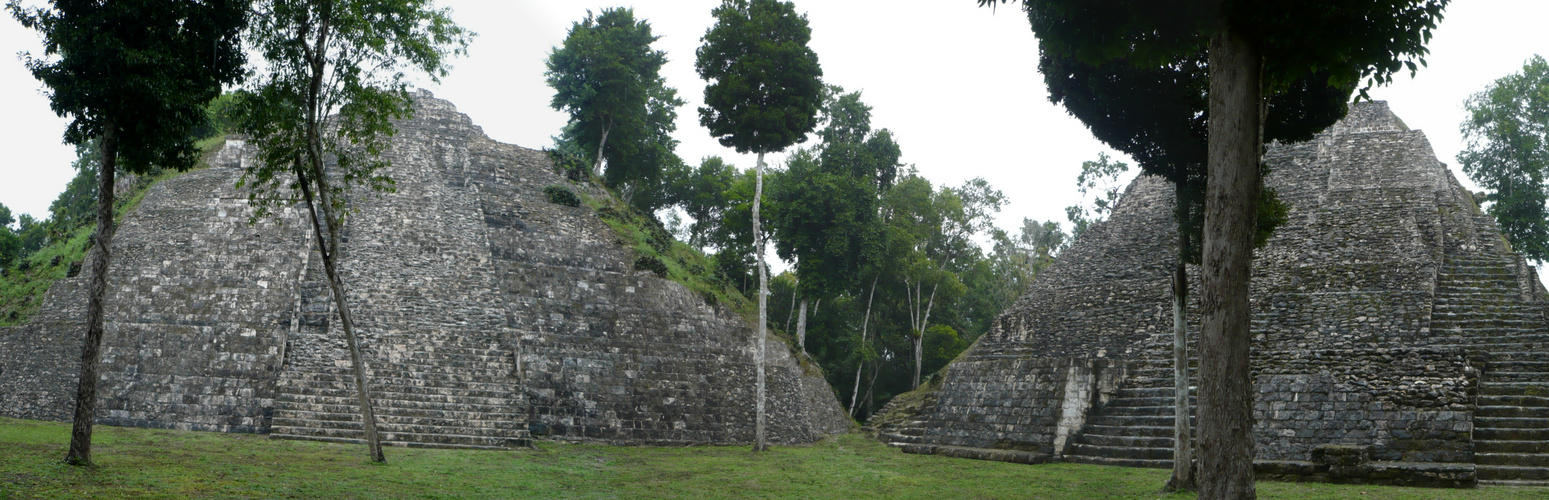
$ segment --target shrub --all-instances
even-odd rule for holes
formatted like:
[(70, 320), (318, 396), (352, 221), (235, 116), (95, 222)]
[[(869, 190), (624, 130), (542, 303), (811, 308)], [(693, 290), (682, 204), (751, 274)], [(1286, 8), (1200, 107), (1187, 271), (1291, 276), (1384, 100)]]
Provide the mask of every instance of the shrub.
[(662, 278), (666, 278), (668, 271), (666, 264), (657, 257), (649, 255), (640, 255), (637, 259), (634, 264), (635, 269), (640, 270), (648, 270)]
[(574, 191), (567, 187), (559, 185), (551, 185), (544, 188), (543, 191), (550, 202), (565, 206), (576, 207), (581, 204), (581, 199)]

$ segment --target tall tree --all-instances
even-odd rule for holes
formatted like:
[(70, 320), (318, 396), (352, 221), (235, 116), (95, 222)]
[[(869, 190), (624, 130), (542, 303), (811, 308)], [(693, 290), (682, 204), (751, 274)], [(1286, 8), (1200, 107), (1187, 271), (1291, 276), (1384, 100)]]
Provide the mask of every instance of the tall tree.
[(767, 270), (764, 264), (765, 237), (761, 234), (759, 213), (763, 187), (764, 156), (803, 141), (815, 125), (822, 92), (821, 71), (816, 54), (807, 46), (812, 35), (805, 16), (797, 14), (793, 3), (774, 0), (726, 0), (711, 13), (717, 20), (703, 38), (703, 45), (697, 50), (696, 69), (700, 77), (710, 82), (705, 89), (705, 107), (699, 107), (700, 121), (723, 146), (733, 147), (740, 153), (757, 153), (756, 186), (752, 212), (752, 218), (759, 277), (758, 303), (757, 394), (754, 450), (767, 450), (765, 427), (765, 342), (767, 323)]
[[(1393, 74), (1406, 67), (1413, 73), (1426, 53), (1425, 45), (1448, 0), (1326, 0), (1286, 3), (1227, 0), (1027, 0), (1022, 3), (1039, 38), (1041, 53), (1095, 65), (1120, 60), (1141, 68), (1160, 66), (1203, 54), (1207, 76), (1207, 176), (1202, 247), (1203, 277), (1199, 404), (1201, 469), (1200, 494), (1203, 498), (1253, 498), (1251, 392), (1249, 372), (1249, 280), (1256, 225), (1266, 98), (1305, 77), (1323, 74), (1327, 85), (1336, 88), (1366, 80), (1368, 86), (1390, 82)], [(1000, 3), (993, 0), (979, 0), (980, 5)]]
[(255, 8), (250, 40), (268, 65), (251, 87), (238, 93), (233, 114), (258, 148), (259, 161), (247, 167), (238, 185), (248, 187), (250, 204), (257, 208), (253, 220), (271, 215), (271, 208), (294, 202), (298, 191), (305, 206), (350, 353), (367, 448), (372, 462), (385, 462), (376, 428), (362, 356), (339, 267), (340, 244), (351, 188), (362, 187), (378, 192), (390, 192), (394, 183), (383, 171), (391, 164), (380, 156), (396, 129), (391, 120), (407, 117), (413, 110), (404, 72), (419, 70), (435, 82), (447, 73), (446, 59), (464, 51), (472, 34), (454, 24), (447, 9), (436, 9), (429, 0), (262, 0)]
[(676, 143), (669, 135), (675, 128), (676, 108), (684, 103), (676, 97), (676, 90), (667, 86), (658, 71), (667, 61), (664, 51), (653, 51), (649, 46), (657, 40), (647, 20), (635, 20), (632, 8), (605, 8), (595, 17), (589, 10), (586, 17), (572, 26), (562, 46), (554, 49), (547, 60), (547, 82), (556, 92), (550, 105), (571, 115), (563, 137), (588, 151), (596, 150), (594, 169), (596, 175), (602, 176), (604, 159), (609, 166), (608, 178), (614, 187), (630, 180), (654, 179)]
[(1066, 210), (1067, 218), (1072, 225), (1071, 239), (1079, 238), (1090, 226), (1106, 219), (1116, 205), (1122, 186), (1118, 181), (1119, 177), (1129, 170), (1129, 165), (1121, 161), (1117, 161), (1100, 152), (1097, 160), (1083, 162), (1082, 169), (1077, 179), (1077, 189), (1082, 198), (1091, 197), (1090, 205), (1079, 204), (1068, 206)]
[(1464, 104), (1470, 116), (1461, 126), (1468, 147), (1457, 155), (1464, 171), (1472, 180), (1486, 190), (1487, 210), (1497, 221), (1515, 249), (1530, 259), (1540, 262), (1549, 261), (1549, 213), (1546, 209), (1549, 193), (1544, 179), (1549, 173), (1549, 63), (1541, 56), (1535, 56), (1526, 62), (1521, 72), (1498, 79), (1481, 92), (1473, 95)]
[(81, 360), (81, 375), (76, 398), (71, 443), (66, 463), (89, 466), (100, 346), (103, 332), (104, 299), (113, 233), (113, 189), (116, 170), (139, 174), (157, 166), (187, 170), (197, 162), (197, 150), (190, 140), (190, 131), (202, 122), (204, 105), (219, 94), (221, 85), (238, 80), (244, 60), (236, 37), (244, 26), (248, 0), (125, 0), (110, 2), (75, 0), (53, 0), (50, 8), (23, 8), (17, 0), (11, 0), (6, 7), (23, 26), (39, 31), (46, 40), (42, 58), (28, 56), (26, 62), (33, 75), (50, 88), (51, 107), (58, 115), (73, 118), (64, 136), (65, 142), (79, 145), (98, 138), (102, 162), (98, 177), (97, 226), (94, 235), (85, 338)]

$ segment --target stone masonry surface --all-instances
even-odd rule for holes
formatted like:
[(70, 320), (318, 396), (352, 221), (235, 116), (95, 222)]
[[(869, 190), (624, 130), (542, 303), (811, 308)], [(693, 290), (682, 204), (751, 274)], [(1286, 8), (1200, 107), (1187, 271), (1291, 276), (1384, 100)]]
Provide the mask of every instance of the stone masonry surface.
[[(563, 182), (544, 153), (490, 140), (451, 104), (420, 91), (414, 117), (401, 123), (388, 156), (397, 191), (391, 194), (351, 193), (358, 210), (346, 223), (341, 269), (364, 348), (383, 440), (405, 446), (507, 447), (524, 445), (534, 438), (641, 444), (741, 443), (752, 441), (754, 329), (739, 317), (675, 283), (632, 268), (633, 256), (589, 208), (552, 205), (541, 188)], [(98, 421), (106, 424), (270, 434), (277, 437), (351, 442), (359, 439), (361, 426), (342, 333), (302, 210), (286, 207), (277, 218), (249, 226), (245, 194), (234, 188), (243, 162), (255, 161), (241, 140), (233, 138), (206, 168), (155, 185), (114, 238)], [(0, 329), (0, 415), (68, 420), (78, 373), (85, 276), (61, 280), (51, 289), (42, 311), (29, 325)], [(776, 443), (810, 442), (851, 428), (829, 385), (778, 341), (770, 343), (770, 437)]]
[[(1353, 105), (1350, 116), (1308, 142), (1269, 147), (1267, 184), (1290, 206), (1289, 220), (1255, 256), (1252, 284), (1255, 445), (1260, 468), (1269, 476), (1337, 481), (1464, 486), (1479, 480), (1527, 482), (1549, 480), (1549, 373), (1545, 294), (1534, 273), (1431, 150), (1422, 132), (1409, 130), (1382, 102)], [(877, 421), (881, 439), (915, 452), (1004, 457), (962, 449), (1015, 450), (1034, 455), (1012, 459), (1026, 463), (1053, 460), (1151, 467), (1171, 467), (1174, 400), (1169, 270), (1176, 256), (1171, 187), (1162, 180), (1143, 176), (1130, 185), (1110, 218), (1090, 230), (1058, 259), (970, 350), (946, 368), (933, 394)], [(1198, 335), (1198, 269), (1191, 266), (1190, 348)], [(1359, 446), (1358, 452), (1328, 446)], [(1072, 393), (1086, 399), (1072, 405)]]

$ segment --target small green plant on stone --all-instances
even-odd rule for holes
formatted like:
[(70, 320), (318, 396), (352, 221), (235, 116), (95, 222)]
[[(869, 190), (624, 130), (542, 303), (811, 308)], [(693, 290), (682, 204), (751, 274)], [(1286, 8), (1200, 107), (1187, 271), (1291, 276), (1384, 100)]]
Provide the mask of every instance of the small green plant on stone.
[(567, 187), (560, 185), (551, 185), (544, 188), (543, 191), (551, 203), (572, 207), (578, 207), (581, 203), (581, 199), (574, 191)]

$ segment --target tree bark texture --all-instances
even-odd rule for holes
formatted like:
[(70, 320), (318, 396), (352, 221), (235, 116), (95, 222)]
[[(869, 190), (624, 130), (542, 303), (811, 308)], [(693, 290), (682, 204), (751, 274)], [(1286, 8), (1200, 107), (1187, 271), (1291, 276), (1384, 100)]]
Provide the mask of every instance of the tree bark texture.
[(107, 276), (111, 254), (111, 241), (115, 231), (113, 210), (117, 144), (115, 126), (112, 120), (106, 120), (100, 142), (101, 164), (99, 168), (97, 207), (97, 225), (93, 238), (93, 257), (88, 288), (88, 303), (86, 323), (86, 336), (83, 343), (78, 388), (75, 401), (71, 439), (65, 462), (70, 465), (91, 466), (91, 443), (95, 414), (100, 349), (104, 332), (105, 297)]
[(803, 299), (800, 303), (799, 313), (796, 326), (796, 330), (798, 339), (798, 345), (801, 352), (805, 353), (806, 320), (807, 316), (807, 300)]
[(758, 300), (758, 320), (756, 358), (757, 391), (755, 441), (754, 451), (764, 451), (768, 449), (766, 431), (766, 375), (765, 371), (766, 347), (768, 280), (765, 264), (765, 239), (761, 231), (760, 209), (763, 185), (764, 153), (759, 151), (756, 164), (755, 197), (752, 208), (752, 221), (759, 277)]
[(1175, 442), (1172, 475), (1163, 491), (1191, 491), (1196, 489), (1193, 461), (1189, 396), (1189, 362), (1187, 344), (1186, 306), (1188, 290), (1187, 279), (1185, 234), (1180, 226), (1180, 256), (1175, 268), (1172, 281), (1174, 332), (1175, 418)]
[(1259, 184), (1261, 57), (1256, 43), (1244, 32), (1230, 25), (1210, 40), (1209, 71), (1208, 177), (1203, 243), (1199, 385), (1199, 499), (1255, 499), (1253, 464), (1254, 455), (1251, 376), (1249, 362), (1250, 340), (1250, 288), (1252, 244)]
[(854, 388), (852, 391), (852, 402), (849, 409), (850, 416), (855, 417), (857, 414), (856, 409), (856, 405), (859, 399), (859, 391), (862, 371), (864, 366), (864, 352), (869, 324), (869, 320), (876, 284), (876, 279), (875, 277), (868, 296), (868, 301), (863, 323), (862, 335), (859, 349), (861, 358), (858, 364), (855, 379)]

